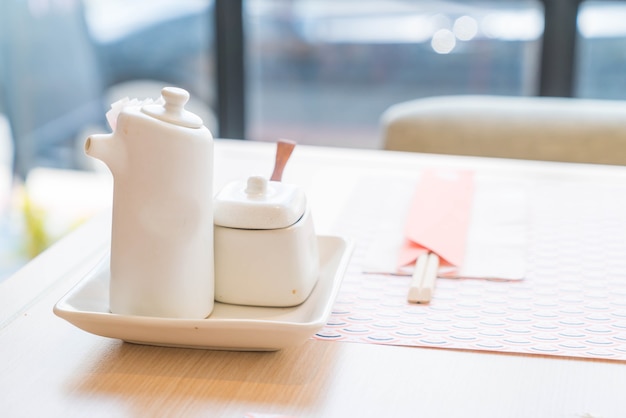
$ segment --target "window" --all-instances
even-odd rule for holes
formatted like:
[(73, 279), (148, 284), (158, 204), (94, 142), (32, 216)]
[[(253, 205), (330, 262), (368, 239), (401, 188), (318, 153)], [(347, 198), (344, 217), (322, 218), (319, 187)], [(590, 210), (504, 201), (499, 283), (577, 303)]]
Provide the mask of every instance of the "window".
[[(134, 97), (158, 97), (161, 85), (172, 84), (187, 88), (203, 104), (213, 102), (212, 37), (212, 2), (208, 0), (72, 0), (0, 1), (0, 112), (7, 115), (15, 145), (15, 170), (24, 177), (31, 167), (44, 166), (79, 168), (86, 164), (80, 147), (87, 132), (106, 129), (104, 115), (111, 101), (127, 95)], [(206, 118), (210, 123), (212, 112)]]
[(538, 79), (543, 23), (543, 7), (538, 1), (447, 1), (331, 0), (299, 0), (293, 1), (247, 0), (244, 9), (244, 21), (246, 60), (247, 138), (270, 141), (286, 136), (304, 143), (375, 148), (379, 146), (378, 120), (383, 111), (394, 103), (426, 96), (452, 94), (534, 95), (538, 93)]
[(623, 19), (626, 15), (626, 1), (584, 1), (534, 0), (215, 0), (27, 0), (0, 3), (0, 112), (6, 116), (16, 149), (15, 169), (24, 176), (35, 165), (82, 168), (86, 163), (79, 146), (86, 132), (106, 128), (103, 115), (110, 103), (124, 95), (140, 97), (156, 96), (160, 87), (167, 84), (188, 88), (195, 100), (193, 107), (217, 136), (269, 141), (286, 136), (303, 143), (356, 147), (379, 147), (378, 117), (392, 103), (426, 96), (448, 94), (555, 95), (618, 99), (626, 98)]
[(574, 95), (578, 97), (604, 99), (626, 99), (626, 24), (626, 2), (604, 1), (585, 1), (581, 5), (578, 17), (578, 45), (575, 70), (576, 79)]

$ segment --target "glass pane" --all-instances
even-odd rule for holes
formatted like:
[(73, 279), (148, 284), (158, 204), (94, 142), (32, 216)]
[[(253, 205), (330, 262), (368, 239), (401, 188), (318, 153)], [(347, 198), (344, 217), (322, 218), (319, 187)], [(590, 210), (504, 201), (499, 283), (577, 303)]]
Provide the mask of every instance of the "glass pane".
[(586, 1), (581, 6), (579, 10), (578, 23), (579, 36), (578, 41), (576, 72), (577, 76), (575, 89), (577, 97), (604, 99), (626, 99), (626, 35), (626, 2)]
[[(85, 214), (78, 210), (94, 201), (93, 196), (74, 196), (61, 181), (39, 183), (32, 178), (42, 179), (42, 171), (31, 169), (42, 166), (61, 168), (89, 168), (95, 161), (84, 155), (83, 145), (88, 134), (110, 131), (104, 116), (111, 103), (127, 96), (133, 98), (158, 97), (163, 86), (174, 85), (188, 89), (194, 100), (188, 107), (202, 116), (206, 124), (214, 130), (214, 118), (209, 105), (214, 101), (212, 36), (213, 32), (213, 0), (0, 0), (0, 281), (33, 255), (81, 220)], [(30, 172), (25, 194), (11, 191), (11, 175), (13, 168), (25, 179)], [(53, 185), (54, 194), (41, 189), (47, 185)]]
[(256, 140), (273, 141), (280, 137), (289, 137), (301, 143), (379, 148), (378, 120), (383, 111), (394, 103), (426, 96), (450, 94), (489, 94), (536, 95), (544, 11), (538, 1), (474, 1), (304, 0), (247, 0), (245, 4), (244, 22), (247, 41), (247, 115), (248, 137)]
[(202, 108), (209, 112), (209, 121), (214, 119), (206, 104), (213, 102), (213, 73), (211, 60), (212, 0), (74, 0), (38, 1), (2, 1), (0, 5), (0, 112), (6, 113), (15, 143), (17, 171), (25, 175), (30, 168), (37, 166), (75, 168), (87, 163), (81, 148), (87, 131), (106, 130), (104, 115), (111, 102), (125, 96), (142, 98), (159, 96), (161, 86), (170, 85), (184, 87), (202, 102)]

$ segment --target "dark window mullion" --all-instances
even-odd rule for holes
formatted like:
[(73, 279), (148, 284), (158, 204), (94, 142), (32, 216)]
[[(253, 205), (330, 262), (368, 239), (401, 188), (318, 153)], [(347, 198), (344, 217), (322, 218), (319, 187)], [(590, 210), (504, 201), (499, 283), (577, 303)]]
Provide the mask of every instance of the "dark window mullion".
[(214, 13), (215, 25), (215, 42), (216, 65), (217, 113), (219, 128), (218, 136), (224, 138), (245, 139), (245, 89), (244, 44), (243, 13), (243, 0), (215, 0), (215, 9)]
[(545, 25), (542, 45), (539, 96), (572, 97), (574, 78), (578, 11), (581, 0), (543, 0)]

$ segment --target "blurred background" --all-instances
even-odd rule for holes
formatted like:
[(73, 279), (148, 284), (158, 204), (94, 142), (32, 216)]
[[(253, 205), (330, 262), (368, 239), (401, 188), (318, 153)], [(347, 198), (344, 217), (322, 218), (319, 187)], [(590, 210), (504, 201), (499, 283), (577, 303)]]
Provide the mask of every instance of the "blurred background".
[[(135, 0), (1, 0), (0, 7), (0, 207), (5, 219), (1, 231), (3, 238), (19, 234), (8, 210), (15, 196), (16, 182), (26, 183), (33, 170), (52, 169), (89, 170), (92, 164), (83, 156), (82, 145), (88, 133), (109, 131), (103, 116), (111, 103), (124, 97), (156, 98), (164, 85), (185, 87), (192, 95), (191, 110), (199, 114), (216, 137), (263, 141), (290, 138), (304, 144), (367, 148), (380, 148), (379, 117), (389, 105), (414, 98), (452, 94), (485, 94), (527, 96), (556, 96), (621, 100), (626, 99), (626, 1), (530, 0)], [(5, 238), (0, 244), (0, 251), (14, 243)], [(35, 211), (32, 226), (36, 231), (38, 219)]]

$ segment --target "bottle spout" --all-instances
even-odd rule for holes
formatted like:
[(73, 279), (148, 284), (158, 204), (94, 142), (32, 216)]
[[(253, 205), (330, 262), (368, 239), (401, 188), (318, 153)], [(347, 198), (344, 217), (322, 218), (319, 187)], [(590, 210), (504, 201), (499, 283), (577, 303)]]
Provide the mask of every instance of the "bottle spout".
[(113, 140), (112, 141), (113, 134), (94, 134), (87, 138), (84, 145), (85, 154), (102, 161), (110, 168), (115, 164), (116, 159), (115, 144)]

